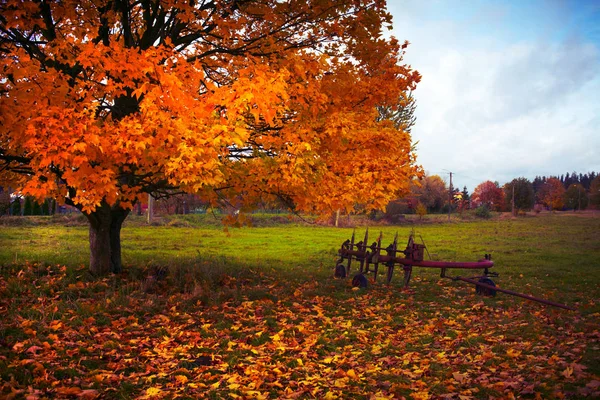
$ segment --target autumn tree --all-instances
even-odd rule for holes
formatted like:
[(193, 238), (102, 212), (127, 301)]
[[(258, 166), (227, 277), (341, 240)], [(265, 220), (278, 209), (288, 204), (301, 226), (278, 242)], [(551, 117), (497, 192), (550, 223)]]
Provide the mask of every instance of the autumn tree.
[(502, 211), (504, 207), (504, 191), (500, 188), (498, 182), (486, 181), (477, 186), (474, 190), (471, 197), (473, 202), (476, 206), (484, 205), (491, 210)]
[(422, 204), (431, 212), (439, 212), (447, 200), (448, 194), (446, 185), (442, 178), (438, 175), (426, 175), (420, 182), (416, 183), (413, 187), (412, 193), (418, 200)]
[(95, 275), (121, 271), (121, 226), (134, 204), (151, 195), (157, 198), (179, 192), (195, 193), (211, 204), (227, 202), (244, 211), (261, 201), (279, 200), (301, 211), (329, 213), (339, 209), (349, 211), (360, 202), (370, 209), (382, 208), (392, 199), (407, 193), (411, 178), (419, 173), (409, 133), (395, 127), (393, 121), (378, 119), (377, 107), (393, 107), (413, 89), (421, 76), (400, 61), (408, 44), (383, 38), (382, 32), (392, 24), (383, 0), (321, 0), (317, 1), (241, 0), (118, 0), (38, 1), (4, 0), (0, 6), (0, 181), (40, 200), (51, 197), (78, 208), (89, 220), (90, 268)]
[(564, 187), (559, 179), (554, 177), (547, 179), (541, 188), (538, 194), (538, 198), (544, 205), (548, 207), (552, 210), (562, 209), (564, 206), (564, 197), (565, 191)]
[(510, 182), (504, 185), (504, 192), (507, 208), (511, 209), (513, 202), (513, 192), (514, 194), (514, 206), (516, 210), (530, 210), (533, 208), (535, 201), (535, 196), (532, 183), (527, 178), (522, 177), (514, 179)]

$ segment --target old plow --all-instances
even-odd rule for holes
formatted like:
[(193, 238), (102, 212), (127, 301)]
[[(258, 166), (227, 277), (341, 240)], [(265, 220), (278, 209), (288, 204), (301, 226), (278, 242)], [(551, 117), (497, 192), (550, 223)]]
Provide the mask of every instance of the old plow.
[[(386, 247), (382, 246), (382, 233), (372, 244), (368, 246), (368, 228), (363, 240), (355, 243), (355, 231), (351, 238), (343, 242), (338, 252), (340, 258), (336, 264), (334, 276), (338, 278), (344, 278), (349, 276), (353, 262), (358, 263), (359, 270), (352, 280), (352, 286), (364, 288), (368, 286), (368, 275), (372, 274), (373, 283), (377, 280), (380, 267), (385, 269), (386, 283), (390, 283), (396, 267), (403, 269), (404, 289), (408, 289), (413, 267), (432, 268), (441, 269), (441, 277), (456, 281), (458, 280), (475, 285), (476, 293), (485, 296), (495, 296), (497, 291), (526, 299), (561, 308), (571, 310), (576, 310), (566, 305), (497, 287), (491, 277), (498, 277), (498, 273), (489, 270), (495, 265), (490, 254), (485, 254), (483, 259), (473, 262), (457, 262), (426, 260), (424, 254), (429, 252), (421, 237), (421, 243), (417, 243), (414, 233), (410, 235), (406, 246), (402, 251), (398, 246), (398, 234), (396, 234), (392, 243)], [(466, 277), (449, 275), (448, 270), (465, 270), (478, 271), (478, 275)]]

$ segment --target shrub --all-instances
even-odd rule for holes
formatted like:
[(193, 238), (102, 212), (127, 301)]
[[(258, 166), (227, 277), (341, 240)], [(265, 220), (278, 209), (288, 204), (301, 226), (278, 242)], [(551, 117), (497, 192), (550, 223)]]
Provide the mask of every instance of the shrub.
[(487, 206), (483, 205), (481, 205), (476, 209), (475, 214), (478, 217), (487, 219), (491, 217), (491, 213)]

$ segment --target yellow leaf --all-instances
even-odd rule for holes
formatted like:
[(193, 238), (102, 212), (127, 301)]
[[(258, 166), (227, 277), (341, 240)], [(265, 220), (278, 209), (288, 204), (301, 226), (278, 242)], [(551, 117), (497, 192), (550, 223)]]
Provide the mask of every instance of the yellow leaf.
[(515, 350), (511, 348), (506, 351), (507, 355), (512, 358), (517, 358), (521, 353), (521, 351), (519, 351)]
[(146, 395), (149, 396), (156, 396), (160, 394), (161, 393), (161, 389), (153, 387), (146, 389)]

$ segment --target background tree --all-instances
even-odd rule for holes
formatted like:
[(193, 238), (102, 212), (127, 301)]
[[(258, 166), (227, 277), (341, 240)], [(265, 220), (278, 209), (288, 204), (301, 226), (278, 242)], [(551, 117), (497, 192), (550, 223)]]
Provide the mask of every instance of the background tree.
[(10, 215), (15, 216), (20, 216), (21, 214), (21, 198), (17, 196), (18, 197), (14, 197), (11, 203), (11, 206)]
[(419, 217), (420, 220), (423, 219), (421, 218), (427, 214), (427, 209), (420, 201), (415, 208), (415, 212)]
[(400, 62), (408, 43), (382, 37), (382, 31), (392, 23), (383, 1), (359, 0), (327, 0), (295, 2), (272, 0), (241, 1), (117, 0), (66, 0), (58, 2), (8, 0), (0, 2), (0, 180), (39, 200), (51, 197), (78, 208), (89, 220), (90, 268), (95, 275), (121, 271), (121, 226), (134, 204), (151, 194), (157, 198), (179, 192), (198, 193), (208, 204), (228, 203), (244, 212), (259, 202), (278, 199), (300, 211), (330, 213), (339, 209), (348, 211), (361, 202), (368, 209), (382, 208), (392, 199), (407, 193), (412, 176), (419, 175), (409, 133), (395, 127), (390, 120), (378, 120), (377, 107), (393, 107), (415, 87), (421, 76)]
[(42, 215), (42, 208), (40, 204), (34, 199), (32, 201), (32, 215)]
[(536, 202), (537, 200), (539, 202), (538, 194), (546, 181), (546, 177), (544, 177), (536, 176), (533, 181), (532, 184), (536, 198)]
[(564, 208), (564, 198), (565, 190), (562, 184), (558, 178), (551, 177), (553, 178), (548, 178), (538, 194), (538, 197), (541, 202), (552, 210), (558, 210)]
[(464, 186), (462, 192), (462, 197), (463, 201), (467, 201), (466, 202), (470, 201), (470, 195), (468, 190), (466, 186)]
[(564, 196), (565, 206), (566, 208), (576, 210), (581, 210), (587, 208), (588, 202), (588, 195), (583, 185), (579, 184), (571, 184), (566, 191)]
[(32, 197), (28, 196), (25, 196), (24, 204), (23, 209), (23, 215), (25, 216), (29, 216), (33, 215), (33, 202)]
[(589, 197), (589, 204), (595, 208), (596, 209), (600, 209), (600, 175), (598, 175), (592, 180), (590, 184)]
[(499, 186), (498, 182), (485, 181), (475, 188), (471, 197), (474, 204), (477, 207), (482, 205), (486, 206), (489, 210), (500, 211), (504, 209), (505, 202), (504, 197), (504, 191)]
[(512, 206), (513, 196), (513, 187), (514, 189), (514, 205), (516, 210), (523, 210), (527, 211), (532, 209), (535, 203), (535, 196), (532, 183), (527, 179), (523, 177), (514, 179), (510, 182), (504, 185), (504, 193), (506, 202), (505, 207), (510, 210)]
[(439, 175), (427, 175), (420, 183), (420, 185), (415, 184), (412, 193), (418, 200), (421, 203), (426, 207), (429, 212), (439, 212), (442, 208), (447, 200), (448, 194), (445, 182), (443, 180)]
[(0, 215), (9, 214), (10, 211), (11, 201), (10, 191), (2, 187), (0, 187)]
[(412, 91), (404, 92), (400, 98), (397, 105), (393, 106), (376, 106), (379, 113), (378, 120), (389, 120), (393, 121), (395, 127), (410, 133), (412, 128), (416, 122), (416, 116), (414, 115), (416, 110), (416, 100), (413, 96)]
[(155, 206), (157, 214), (169, 215), (172, 214), (187, 214), (195, 212), (196, 209), (206, 209), (208, 205), (201, 200), (198, 196), (191, 194), (176, 194), (167, 198), (163, 198), (156, 202)]

